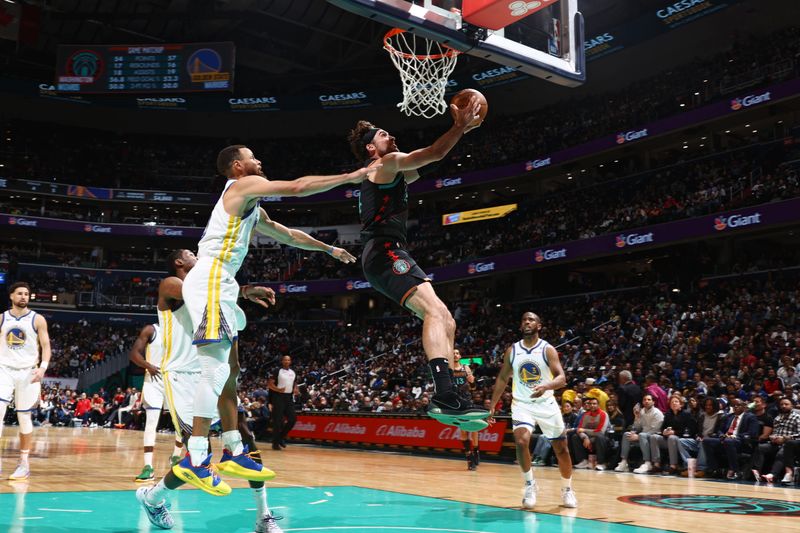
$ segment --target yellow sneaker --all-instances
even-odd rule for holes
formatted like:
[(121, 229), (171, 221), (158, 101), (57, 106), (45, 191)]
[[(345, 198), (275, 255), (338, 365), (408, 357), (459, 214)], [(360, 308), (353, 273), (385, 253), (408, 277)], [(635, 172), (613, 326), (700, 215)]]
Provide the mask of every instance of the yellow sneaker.
[(248, 447), (244, 446), (243, 453), (235, 456), (228, 450), (224, 448), (222, 460), (217, 466), (220, 472), (227, 476), (254, 481), (265, 481), (270, 480), (276, 477), (276, 473), (254, 460), (253, 457), (259, 454), (258, 450), (248, 454)]
[(210, 464), (211, 456), (210, 453), (200, 466), (192, 466), (189, 453), (181, 461), (172, 467), (172, 471), (178, 478), (187, 483), (202, 490), (207, 493), (216, 496), (228, 496), (231, 492), (231, 487), (224, 481), (220, 477), (215, 470)]

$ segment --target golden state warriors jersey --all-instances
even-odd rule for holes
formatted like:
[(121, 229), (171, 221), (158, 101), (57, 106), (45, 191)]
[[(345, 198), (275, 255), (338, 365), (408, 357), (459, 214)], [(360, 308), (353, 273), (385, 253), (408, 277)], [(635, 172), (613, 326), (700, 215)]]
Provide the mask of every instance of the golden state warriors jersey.
[(9, 311), (5, 311), (2, 316), (2, 325), (0, 325), (0, 332), (2, 339), (0, 346), (0, 365), (16, 369), (29, 369), (38, 365), (39, 359), (39, 351), (38, 334), (34, 325), (35, 311), (29, 310), (26, 314), (18, 318), (12, 315)]
[(159, 324), (152, 324), (155, 330), (153, 336), (148, 342), (146, 349), (146, 355), (145, 357), (146, 361), (157, 367), (160, 367), (163, 353), (163, 344), (160, 332)]
[(186, 304), (175, 310), (158, 311), (160, 329), (163, 348), (163, 354), (160, 368), (162, 372), (199, 372), (200, 368), (196, 348), (193, 344), (193, 329), (191, 320)]
[(230, 215), (225, 211), (223, 200), (225, 192), (236, 180), (228, 180), (214, 208), (199, 244), (198, 256), (199, 260), (210, 259), (220, 263), (226, 272), (233, 276), (238, 272), (248, 252), (248, 247), (260, 213), (257, 205), (241, 217)]
[(534, 347), (530, 349), (524, 347), (521, 340), (512, 345), (511, 358), (511, 364), (513, 371), (513, 378), (512, 393), (514, 402), (535, 403), (542, 399), (552, 397), (555, 393), (550, 389), (536, 399), (530, 397), (535, 386), (552, 381), (553, 377), (547, 358), (546, 349), (548, 342), (540, 339)]

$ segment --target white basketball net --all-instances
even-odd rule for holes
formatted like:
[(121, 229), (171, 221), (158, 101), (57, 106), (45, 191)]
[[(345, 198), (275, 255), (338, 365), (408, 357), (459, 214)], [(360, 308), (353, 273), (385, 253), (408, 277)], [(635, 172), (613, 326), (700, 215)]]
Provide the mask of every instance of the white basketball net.
[(442, 44), (399, 29), (393, 29), (384, 37), (384, 47), (389, 53), (394, 64), (400, 73), (403, 91), (403, 100), (396, 105), (406, 114), (430, 118), (443, 113), (448, 109), (444, 96), (449, 77), (454, 70), (459, 52)]

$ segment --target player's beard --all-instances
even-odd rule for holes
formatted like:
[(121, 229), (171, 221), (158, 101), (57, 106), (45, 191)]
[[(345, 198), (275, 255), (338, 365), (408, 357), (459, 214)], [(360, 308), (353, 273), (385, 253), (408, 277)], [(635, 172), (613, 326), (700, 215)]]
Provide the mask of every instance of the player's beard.
[(26, 309), (28, 306), (28, 302), (21, 302), (19, 303), (15, 303), (14, 306), (21, 309)]

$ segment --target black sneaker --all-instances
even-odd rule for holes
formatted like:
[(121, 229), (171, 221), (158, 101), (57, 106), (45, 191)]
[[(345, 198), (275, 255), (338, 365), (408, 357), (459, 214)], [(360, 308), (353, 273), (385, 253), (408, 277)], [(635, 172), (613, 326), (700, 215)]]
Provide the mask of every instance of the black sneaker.
[(428, 410), (430, 414), (431, 410), (438, 414), (461, 417), (465, 417), (469, 419), (480, 419), (488, 417), (488, 410), (475, 406), (470, 399), (459, 395), (454, 390), (446, 393), (438, 393), (431, 397), (431, 404)]

